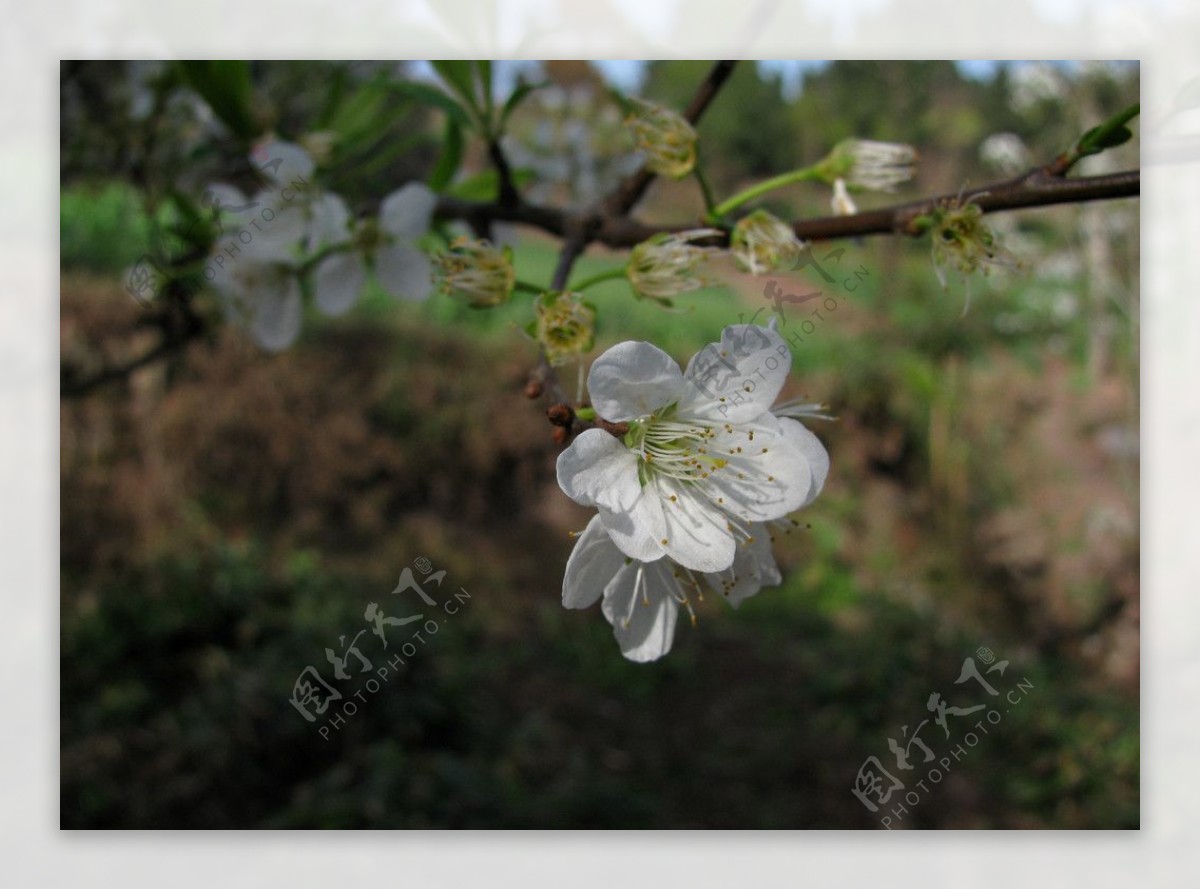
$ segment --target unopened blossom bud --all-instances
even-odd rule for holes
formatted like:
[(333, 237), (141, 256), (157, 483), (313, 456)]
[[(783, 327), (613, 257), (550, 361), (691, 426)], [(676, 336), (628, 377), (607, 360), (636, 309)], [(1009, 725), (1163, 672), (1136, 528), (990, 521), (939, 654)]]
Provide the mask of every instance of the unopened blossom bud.
[(697, 134), (689, 122), (679, 114), (666, 108), (644, 100), (634, 99), (632, 103), (632, 111), (625, 123), (631, 128), (636, 147), (646, 154), (646, 166), (655, 173), (679, 179), (689, 174), (695, 165)]
[(756, 210), (737, 222), (731, 235), (731, 248), (736, 264), (742, 269), (756, 275), (786, 268), (794, 264), (807, 245), (798, 239), (790, 225), (764, 210)]
[(442, 292), (478, 308), (492, 307), (504, 303), (511, 297), (516, 283), (515, 272), (511, 260), (511, 249), (497, 248), (485, 240), (474, 240), (463, 237), (455, 240), (448, 249), (435, 257), (434, 261)]
[(578, 292), (547, 292), (535, 301), (536, 320), (530, 325), (529, 331), (541, 344), (551, 365), (561, 365), (574, 356), (582, 355), (592, 348), (594, 340), (595, 310)]
[(848, 187), (880, 191), (893, 191), (896, 186), (913, 178), (916, 169), (917, 151), (910, 145), (870, 140), (848, 139), (838, 144), (817, 167), (819, 175), (832, 185), (839, 179), (844, 179)]
[(839, 177), (833, 182), (833, 194), (831, 200), (831, 207), (835, 216), (849, 216), (857, 213), (857, 207), (850, 195), (846, 186), (845, 180)]
[(702, 265), (715, 252), (715, 248), (697, 246), (692, 241), (722, 235), (717, 229), (697, 229), (677, 233), (657, 235), (637, 245), (632, 251), (626, 271), (630, 283), (637, 296), (663, 301), (671, 297), (711, 285), (714, 281), (702, 272)]
[(1001, 245), (997, 237), (983, 221), (983, 210), (976, 204), (969, 203), (962, 205), (954, 204), (936, 210), (933, 215), (933, 225), (930, 232), (935, 270), (942, 285), (946, 285), (945, 270), (952, 266), (965, 276), (981, 269), (987, 274), (995, 267), (1017, 267), (1019, 262), (1016, 256)]

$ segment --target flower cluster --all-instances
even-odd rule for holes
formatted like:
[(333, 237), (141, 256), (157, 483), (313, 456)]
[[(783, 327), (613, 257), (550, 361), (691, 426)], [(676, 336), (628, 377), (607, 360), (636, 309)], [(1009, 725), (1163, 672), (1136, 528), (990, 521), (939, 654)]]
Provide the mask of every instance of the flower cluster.
[[(251, 199), (229, 184), (216, 184), (207, 188), (207, 200), (217, 213), (222, 233), (213, 246), (210, 281), (222, 298), (228, 318), (245, 328), (265, 350), (278, 351), (289, 347), (299, 336), (303, 314), (301, 278), (309, 275), (314, 302), (325, 315), (345, 313), (360, 296), (371, 264), (379, 284), (394, 297), (425, 300), (432, 291), (430, 260), (415, 243), (427, 232), (437, 198), (424, 184), (409, 184), (383, 199), (377, 221), (357, 227), (343, 199), (310, 183), (317, 165), (308, 152), (297, 144), (271, 139), (258, 145), (250, 156), (266, 183)], [(236, 231), (227, 231), (230, 223), (241, 225)]]
[(828, 472), (829, 458), (820, 441), (796, 419), (775, 414), (770, 407), (783, 386), (790, 367), (790, 353), (781, 336), (771, 327), (735, 324), (693, 358), (683, 372), (667, 354), (647, 342), (625, 342), (612, 347), (594, 362), (587, 380), (593, 408), (608, 426), (584, 431), (558, 459), (557, 476), (563, 491), (576, 502), (599, 511), (577, 542), (564, 579), (563, 602), (567, 608), (584, 608), (603, 596), (603, 610), (627, 659), (651, 661), (670, 651), (679, 606), (691, 610), (689, 593), (709, 587), (734, 604), (780, 580), (771, 552), (769, 525), (810, 504), (821, 490)]

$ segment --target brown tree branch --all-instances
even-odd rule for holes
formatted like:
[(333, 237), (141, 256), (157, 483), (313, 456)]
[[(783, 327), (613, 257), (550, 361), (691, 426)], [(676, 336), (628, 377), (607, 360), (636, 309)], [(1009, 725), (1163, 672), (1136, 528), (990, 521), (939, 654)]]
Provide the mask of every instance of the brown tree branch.
[[(1135, 170), (1089, 177), (1061, 178), (1050, 176), (1041, 168), (1037, 168), (1012, 179), (986, 185), (963, 194), (987, 213), (1139, 196), (1140, 191), (1140, 171)], [(945, 194), (846, 216), (831, 216), (794, 221), (793, 227), (799, 237), (811, 240), (823, 240), (881, 234), (917, 235), (911, 225), (915, 218), (957, 198), (958, 194)], [(563, 238), (569, 227), (588, 217), (574, 215), (558, 209), (528, 204), (507, 208), (490, 203), (470, 202), (452, 198), (442, 198), (436, 211), (439, 218), (485, 224), (490, 221), (503, 221), (529, 225)], [(591, 219), (594, 230), (592, 241), (613, 248), (632, 247), (657, 234), (682, 231), (697, 227), (698, 220), (666, 226), (648, 226), (626, 216), (601, 216)]]
[(60, 398), (80, 398), (107, 384), (125, 380), (138, 370), (182, 352), (193, 341), (202, 337), (207, 329), (204, 319), (194, 313), (189, 303), (180, 305), (181, 311), (161, 313), (150, 317), (148, 321), (162, 329), (162, 339), (154, 346), (134, 358), (121, 363), (104, 367), (89, 375), (84, 375), (69, 364), (60, 367)]
[(489, 144), (489, 157), (497, 172), (499, 186), (498, 195), (498, 203), (505, 207), (512, 207), (520, 204), (520, 196), (515, 185), (510, 164), (502, 148), (496, 139), (492, 139)]
[[(1023, 175), (963, 193), (963, 198), (979, 206), (984, 214), (1026, 208), (1137, 196), (1140, 191), (1140, 172), (1136, 170), (1090, 177), (1062, 178), (1050, 175), (1043, 168), (1036, 168)], [(793, 228), (799, 237), (811, 240), (821, 240), (879, 234), (921, 235), (921, 230), (913, 224), (917, 218), (958, 199), (957, 194), (946, 194), (917, 201), (840, 217), (827, 217), (795, 221)]]

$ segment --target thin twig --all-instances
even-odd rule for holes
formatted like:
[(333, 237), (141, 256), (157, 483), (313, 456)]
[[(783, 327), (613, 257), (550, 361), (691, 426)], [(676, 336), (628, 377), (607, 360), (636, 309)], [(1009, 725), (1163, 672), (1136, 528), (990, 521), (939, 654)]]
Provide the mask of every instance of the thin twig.
[(492, 139), (489, 144), (489, 157), (497, 172), (499, 186), (498, 197), (498, 203), (504, 207), (516, 207), (520, 202), (520, 196), (515, 185), (510, 164), (498, 140)]
[(184, 305), (182, 313), (152, 317), (153, 322), (163, 329), (162, 339), (157, 344), (138, 356), (125, 362), (105, 367), (86, 377), (82, 376), (70, 365), (64, 365), (60, 370), (60, 396), (64, 398), (80, 398), (107, 384), (122, 381), (142, 368), (182, 352), (186, 346), (203, 335), (207, 329), (203, 319), (192, 312), (190, 305)]

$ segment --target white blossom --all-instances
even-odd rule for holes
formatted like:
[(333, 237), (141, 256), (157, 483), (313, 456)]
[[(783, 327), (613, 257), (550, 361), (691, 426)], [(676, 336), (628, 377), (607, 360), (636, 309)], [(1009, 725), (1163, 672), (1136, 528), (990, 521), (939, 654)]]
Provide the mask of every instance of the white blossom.
[(790, 369), (790, 351), (776, 330), (753, 325), (726, 327), (720, 343), (711, 344), (691, 359), (685, 375), (668, 355), (647, 342), (625, 342), (612, 347), (595, 361), (588, 376), (588, 391), (598, 416), (614, 424), (626, 423), (628, 431), (621, 439), (601, 429), (585, 430), (558, 459), (557, 476), (563, 491), (578, 503), (599, 508), (600, 518), (615, 544), (630, 558), (651, 563), (665, 556), (693, 571), (710, 572), (725, 570), (733, 563), (737, 542), (750, 538), (749, 524), (779, 518), (813, 501), (823, 484), (829, 456), (817, 438), (795, 419), (778, 418), (769, 411)]

